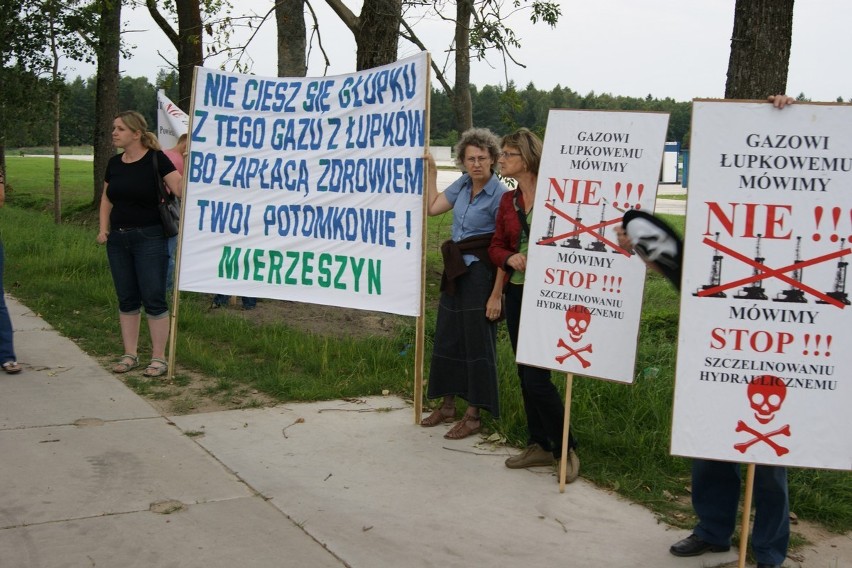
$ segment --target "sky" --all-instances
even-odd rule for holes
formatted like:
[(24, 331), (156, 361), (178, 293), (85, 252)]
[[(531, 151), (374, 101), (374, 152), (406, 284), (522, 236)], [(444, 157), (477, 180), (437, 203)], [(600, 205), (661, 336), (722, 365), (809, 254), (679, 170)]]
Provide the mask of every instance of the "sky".
[[(562, 14), (555, 28), (529, 22), (529, 12), (519, 11), (508, 20), (522, 45), (514, 55), (525, 67), (510, 65), (506, 73), (498, 56), (492, 53), (486, 61), (472, 61), (472, 82), (478, 86), (506, 84), (507, 77), (521, 89), (532, 83), (539, 89), (550, 89), (558, 84), (584, 95), (590, 92), (639, 97), (672, 98), (681, 102), (699, 97), (720, 98), (724, 93), (734, 13), (735, 0), (561, 0)], [(813, 101), (835, 101), (838, 96), (848, 101), (852, 96), (852, 74), (850, 70), (852, 3), (848, 0), (797, 0), (794, 10), (793, 33), (787, 93), (795, 96), (802, 92)], [(174, 49), (144, 9), (122, 9), (127, 40), (136, 45), (132, 57), (121, 62), (121, 72), (132, 77), (144, 76), (153, 82), (159, 70), (167, 68), (161, 55), (176, 61)], [(309, 76), (346, 74), (355, 71), (355, 45), (351, 34), (321, 0), (311, 3), (317, 12), (324, 45), (332, 64), (326, 71), (316, 48), (309, 61)], [(275, 16), (271, 16), (250, 45), (251, 73), (263, 76), (276, 76)], [(415, 29), (440, 66), (447, 57), (446, 48), (452, 40), (452, 24), (424, 16)], [(235, 0), (235, 14), (251, 9), (264, 14), (273, 6), (270, 0)], [(95, 71), (94, 67), (71, 63), (65, 69), (67, 76), (89, 78)], [(401, 39), (399, 57), (413, 55), (419, 49)], [(222, 60), (208, 59), (206, 67), (219, 68)], [(357, 14), (361, 5), (347, 2)]]

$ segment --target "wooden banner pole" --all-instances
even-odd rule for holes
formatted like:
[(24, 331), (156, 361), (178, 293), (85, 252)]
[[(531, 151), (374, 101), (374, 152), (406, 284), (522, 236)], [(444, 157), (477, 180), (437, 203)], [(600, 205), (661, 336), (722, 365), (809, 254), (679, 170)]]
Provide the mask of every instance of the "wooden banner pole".
[[(423, 399), (423, 389), (424, 379), (423, 374), (425, 354), (425, 316), (426, 269), (427, 224), (428, 208), (428, 171), (425, 155), (423, 159), (424, 183), (423, 188), (421, 234), (421, 263), (420, 267), (421, 281), (421, 286), (419, 315), (416, 320), (414, 376), (414, 424), (419, 425), (422, 417)], [(426, 100), (425, 111), (426, 139), (425, 150), (429, 151), (429, 130), (431, 106), (430, 99), (431, 55), (427, 53), (426, 72)]]
[[(187, 185), (187, 165), (185, 160), (181, 183), (182, 185), (179, 230), (176, 243), (173, 283), (172, 308), (170, 312), (170, 325), (168, 351), (168, 368), (166, 378), (171, 381), (174, 377), (176, 350), (177, 322), (179, 309), (179, 279), (185, 209), (183, 205), (186, 199)], [(193, 120), (195, 105), (195, 94), (198, 68), (193, 68), (192, 93), (189, 116), (188, 134), (192, 132)], [(188, 136), (185, 157), (189, 155), (191, 144), (191, 136)]]
[(744, 497), (739, 549), (738, 568), (745, 568), (746, 556), (748, 547), (751, 509), (755, 471), (755, 463), (749, 463), (747, 467), (747, 471), (745, 491)]
[(565, 476), (567, 467), (568, 453), (568, 443), (573, 383), (573, 373), (566, 373), (565, 400), (565, 407), (563, 427), (563, 433), (561, 445), (561, 456), (558, 470), (559, 474), (559, 492), (564, 494), (565, 488)]

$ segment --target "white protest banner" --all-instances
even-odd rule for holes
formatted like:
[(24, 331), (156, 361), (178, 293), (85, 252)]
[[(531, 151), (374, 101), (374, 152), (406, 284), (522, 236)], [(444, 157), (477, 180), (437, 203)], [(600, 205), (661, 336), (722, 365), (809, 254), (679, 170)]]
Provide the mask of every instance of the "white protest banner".
[(189, 116), (184, 112), (168, 98), (163, 90), (157, 90), (157, 105), (158, 109), (157, 118), (157, 137), (160, 143), (163, 148), (171, 148), (175, 146), (180, 135), (188, 132)]
[(423, 157), (427, 139), (428, 55), (423, 53), (390, 65), (343, 76), (316, 78), (265, 78), (198, 68), (196, 76), (184, 205), (180, 290), (280, 299), (418, 316), (421, 288)]
[(668, 114), (589, 111), (550, 110), (530, 229), (531, 233), (525, 278), (517, 360), (530, 365), (628, 383), (633, 381), (636, 345), (645, 275), (645, 265), (618, 246), (615, 227), (621, 224), (623, 211), (632, 208), (653, 211), (668, 121)]
[(852, 223), (852, 105), (796, 104), (778, 111), (769, 103), (747, 102), (695, 101), (693, 105), (689, 194), (687, 212), (672, 442), (672, 454), (740, 462), (840, 469), (852, 469), (852, 380), (848, 371), (852, 368), (852, 309), (845, 289)]

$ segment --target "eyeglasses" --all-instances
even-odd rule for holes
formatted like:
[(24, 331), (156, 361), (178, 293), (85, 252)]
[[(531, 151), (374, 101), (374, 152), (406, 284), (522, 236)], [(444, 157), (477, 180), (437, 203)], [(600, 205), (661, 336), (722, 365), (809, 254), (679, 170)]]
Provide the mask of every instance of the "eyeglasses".
[(466, 162), (470, 164), (477, 164), (491, 161), (490, 157), (479, 156), (481, 157), (470, 157), (465, 159), (465, 163)]
[(521, 156), (521, 153), (517, 152), (501, 152), (497, 155), (502, 158), (507, 158), (515, 156)]

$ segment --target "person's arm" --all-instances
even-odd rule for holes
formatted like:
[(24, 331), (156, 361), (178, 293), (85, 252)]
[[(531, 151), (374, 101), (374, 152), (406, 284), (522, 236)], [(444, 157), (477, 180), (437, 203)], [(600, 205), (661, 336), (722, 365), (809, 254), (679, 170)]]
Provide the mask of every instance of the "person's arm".
[(495, 320), (499, 318), (502, 310), (502, 298), (505, 275), (505, 271), (501, 268), (497, 266), (495, 281), (490, 295), (486, 304), (486, 317), (490, 320)]
[(180, 198), (182, 197), (182, 176), (176, 169), (165, 176), (163, 179), (166, 186), (170, 192)]
[(443, 193), (439, 193), (437, 189), (437, 167), (434, 158), (428, 151), (424, 156), (426, 163), (427, 185), (427, 194), (428, 204), (427, 211), (429, 216), (435, 216), (446, 212), (452, 209), (452, 205)]
[(99, 232), (97, 238), (98, 244), (103, 244), (107, 241), (107, 237), (109, 233), (110, 226), (109, 221), (112, 205), (111, 201), (107, 198), (107, 192), (108, 184), (104, 182), (104, 187), (99, 212)]
[(507, 266), (506, 262), (508, 258), (515, 254), (512, 242), (511, 236), (506, 229), (506, 209), (505, 204), (510, 197), (505, 197), (511, 193), (507, 192), (501, 200), (496, 216), (495, 231), (489, 247), (489, 256), (493, 264), (505, 272)]
[(3, 207), (5, 203), (5, 178), (4, 173), (0, 170), (0, 207)]

